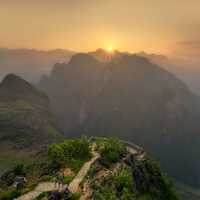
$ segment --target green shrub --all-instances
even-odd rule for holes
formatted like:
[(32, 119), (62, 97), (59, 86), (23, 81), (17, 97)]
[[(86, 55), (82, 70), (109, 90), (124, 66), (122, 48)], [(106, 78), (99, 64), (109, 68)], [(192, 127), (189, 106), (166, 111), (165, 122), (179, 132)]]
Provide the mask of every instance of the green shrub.
[(65, 162), (65, 161), (64, 151), (61, 145), (59, 144), (55, 144), (51, 145), (48, 151), (48, 157), (50, 162), (55, 166), (62, 166)]
[(81, 138), (76, 140), (66, 140), (62, 145), (62, 146), (64, 153), (66, 159), (70, 161), (73, 159), (76, 160), (86, 160), (90, 158), (91, 156), (91, 150), (89, 141), (84, 137)]
[(67, 176), (63, 177), (63, 184), (67, 184), (67, 185), (72, 181), (74, 177), (72, 176)]
[[(140, 180), (137, 184), (137, 180), (136, 182), (136, 187), (138, 191), (139, 195), (141, 195), (143, 199), (147, 199), (166, 200), (172, 199), (174, 200), (178, 200), (179, 198), (177, 194), (173, 188), (172, 182), (170, 180), (164, 173), (162, 173), (159, 165), (157, 162), (147, 159), (143, 161), (138, 163), (137, 164), (133, 170), (133, 174), (135, 174), (134, 171), (137, 170), (137, 175), (134, 175), (134, 178)], [(146, 194), (147, 196), (143, 195)]]
[(17, 165), (14, 169), (15, 170), (13, 170), (15, 175), (24, 175), (25, 173), (25, 168), (23, 164), (21, 164)]
[(87, 160), (91, 158), (91, 150), (89, 141), (84, 137), (76, 140), (67, 140), (60, 144), (57, 144), (51, 145), (48, 151), (48, 158), (51, 164), (55, 166), (62, 167), (60, 166), (66, 165), (76, 171), (79, 170), (83, 163)]
[(110, 174), (109, 176), (105, 177), (101, 185), (96, 184), (93, 188), (94, 192), (94, 199), (97, 200), (107, 199), (110, 200), (131, 200), (135, 199), (135, 195), (136, 195), (134, 183), (132, 176), (131, 169), (126, 167), (127, 168), (123, 168), (118, 174)]
[(18, 197), (22, 194), (20, 190), (19, 192), (17, 189), (12, 189), (1, 193), (0, 195), (0, 199), (3, 200), (12, 200)]
[(109, 167), (112, 163), (114, 163), (118, 162), (121, 158), (126, 152), (126, 145), (120, 141), (116, 139), (110, 138), (112, 139), (101, 139), (97, 141), (97, 149), (100, 153), (101, 154), (102, 162), (105, 166)]
[(73, 196), (69, 199), (72, 200), (79, 200), (81, 195), (80, 193), (76, 193), (71, 195)]
[(37, 197), (33, 200), (41, 200), (45, 197), (46, 197), (48, 193), (46, 192), (41, 193), (38, 197)]
[(120, 173), (114, 176), (113, 177), (114, 184), (116, 185), (116, 188), (120, 189), (127, 188), (130, 192), (134, 187), (134, 181), (133, 179), (131, 170), (129, 168), (125, 168), (121, 170)]

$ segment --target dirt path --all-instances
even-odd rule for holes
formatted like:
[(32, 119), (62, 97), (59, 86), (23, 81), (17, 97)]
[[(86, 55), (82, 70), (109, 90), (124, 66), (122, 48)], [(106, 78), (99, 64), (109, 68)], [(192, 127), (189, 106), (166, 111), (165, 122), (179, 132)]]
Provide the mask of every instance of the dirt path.
[[(68, 188), (70, 192), (75, 193), (79, 192), (79, 186), (82, 181), (87, 174), (91, 166), (100, 156), (101, 155), (94, 150), (95, 148), (95, 144), (92, 149), (93, 158), (84, 164), (79, 172), (75, 178), (73, 179)], [(135, 155), (137, 160), (143, 160), (145, 157), (145, 152), (140, 152), (136, 149), (129, 147), (127, 147), (128, 152), (134, 155)]]
[(43, 182), (39, 183), (37, 187), (32, 191), (17, 198), (14, 200), (32, 200), (39, 196), (41, 193), (51, 191), (56, 191), (56, 190), (60, 191), (64, 191), (67, 186), (68, 185), (64, 185), (60, 184), (60, 185), (54, 182)]
[[(67, 185), (57, 184), (54, 182), (41, 182), (43, 183), (39, 183), (37, 187), (32, 191), (17, 198), (14, 200), (32, 200), (39, 196), (41, 193), (51, 191), (64, 191), (67, 187)], [(84, 178), (88, 172), (91, 166), (100, 156), (94, 149), (95, 149), (95, 145), (93, 145), (92, 150), (92, 155), (93, 155), (92, 159), (85, 163), (82, 167), (79, 172), (74, 179), (73, 179), (68, 188), (70, 192), (74, 193), (78, 192), (79, 186), (81, 182)]]
[[(100, 157), (99, 153), (98, 153), (93, 150), (92, 149), (93, 158), (84, 164), (79, 172), (69, 185), (69, 187), (68, 188), (70, 192), (75, 193), (79, 191), (79, 186), (82, 181), (88, 172), (92, 164)], [(93, 148), (94, 150), (94, 147)]]

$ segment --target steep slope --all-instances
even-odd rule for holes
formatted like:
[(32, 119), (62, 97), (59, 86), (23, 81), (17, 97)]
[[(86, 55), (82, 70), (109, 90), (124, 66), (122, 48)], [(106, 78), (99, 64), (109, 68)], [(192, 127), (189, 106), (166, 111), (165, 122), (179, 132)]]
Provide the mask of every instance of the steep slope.
[(74, 134), (76, 131), (73, 130), (78, 126), (87, 120), (90, 107), (90, 104), (93, 103), (94, 99), (98, 94), (102, 86), (102, 80), (104, 80), (104, 75), (105, 67), (99, 62), (91, 56), (86, 54), (76, 54), (72, 58), (68, 64), (56, 64), (53, 69), (51, 75), (45, 79), (41, 79), (40, 84), (40, 88), (47, 92), (50, 97), (52, 108), (57, 117), (57, 122), (66, 132)]
[[(60, 144), (55, 144), (50, 147), (48, 153), (48, 157), (40, 163), (36, 162), (34, 165), (21, 168), (21, 170), (16, 170), (17, 168), (6, 173), (0, 178), (0, 186), (2, 193), (0, 190), (0, 198), (3, 199), (10, 200), (14, 198), (17, 200), (55, 199), (60, 200), (71, 199), (89, 200), (93, 199), (98, 200), (102, 199), (129, 200), (178, 200), (179, 198), (174, 188), (172, 183), (166, 175), (162, 171), (157, 163), (146, 156), (145, 152), (127, 145), (120, 140), (104, 138), (92, 140), (88, 140), (86, 137), (81, 139), (73, 140), (67, 140)], [(12, 183), (20, 176), (24, 177), (27, 181), (26, 184), (17, 190), (13, 187)], [(78, 163), (81, 163), (78, 170), (73, 169)], [(59, 185), (55, 183), (59, 181)], [(32, 187), (33, 183), (36, 187)]]
[(200, 185), (200, 176), (199, 172), (200, 162), (198, 161), (200, 138), (199, 132), (200, 128), (198, 121), (200, 114), (199, 98), (188, 89), (186, 85), (169, 72), (150, 62), (146, 58), (128, 53), (121, 53), (116, 51), (108, 55), (110, 61), (104, 60), (106, 52), (99, 51), (86, 54), (80, 54), (73, 56), (69, 64), (55, 65), (50, 76), (40, 82), (40, 87), (44, 89), (50, 97), (52, 107), (58, 119), (62, 120), (60, 125), (66, 132), (67, 136), (75, 136), (76, 133), (83, 134), (105, 136), (115, 136), (126, 139), (135, 141), (139, 144), (142, 144), (152, 155), (161, 160), (161, 164), (167, 169), (169, 173), (182, 181), (193, 184)]
[(177, 57), (177, 58), (171, 55), (172, 56), (167, 57), (163, 55), (155, 54), (149, 54), (144, 52), (140, 52), (136, 55), (139, 55), (147, 58), (152, 62), (161, 66), (168, 71), (174, 74), (180, 79), (184, 81), (190, 88), (195, 93), (199, 95), (200, 95), (200, 85), (199, 78), (200, 74), (199, 65), (200, 65), (199, 60), (198, 58), (194, 58), (194, 57), (190, 55), (186, 55), (190, 57)]
[(198, 169), (199, 165), (198, 158), (199, 152), (197, 149), (200, 141), (198, 120), (199, 116), (199, 99), (190, 92), (184, 84), (169, 73), (150, 63), (146, 59), (135, 56), (126, 56), (112, 66), (112, 74), (109, 81), (95, 103), (95, 107), (91, 113), (89, 122), (84, 128), (90, 133), (97, 135), (109, 135), (121, 137), (129, 140), (133, 139), (142, 145), (150, 152), (160, 160), (164, 167), (174, 176), (183, 181), (187, 181), (191, 183), (199, 183), (199, 179), (196, 179), (196, 175), (199, 174)]
[(44, 93), (39, 91), (26, 81), (15, 75), (9, 73), (0, 84), (0, 150), (0, 154), (1, 168), (5, 168), (1, 166), (9, 167), (10, 163), (16, 162), (17, 158), (21, 157), (20, 160), (23, 160), (23, 155), (25, 156), (27, 152), (31, 153), (35, 153), (41, 150), (41, 148), (48, 144), (53, 142), (58, 141), (63, 138), (62, 134), (58, 130), (55, 125), (53, 117), (50, 111), (48, 97)]

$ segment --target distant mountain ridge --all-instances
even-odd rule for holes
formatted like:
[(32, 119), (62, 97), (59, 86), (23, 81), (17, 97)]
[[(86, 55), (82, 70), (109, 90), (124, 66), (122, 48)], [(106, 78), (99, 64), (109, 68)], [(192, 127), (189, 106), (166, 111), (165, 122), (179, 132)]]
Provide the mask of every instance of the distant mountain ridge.
[[(168, 171), (172, 175), (183, 181), (194, 184), (200, 184), (200, 175), (198, 169), (200, 165), (198, 158), (199, 152), (198, 148), (200, 141), (198, 120), (200, 116), (200, 109), (199, 98), (192, 93), (186, 85), (172, 74), (145, 58), (136, 54), (124, 53), (116, 51), (109, 53), (103, 50), (99, 50), (95, 52), (83, 53), (74, 55), (68, 64), (56, 64), (52, 70), (50, 75), (41, 80), (39, 87), (48, 93), (50, 98), (52, 109), (56, 116), (60, 126), (65, 132), (67, 136), (77, 136), (83, 133), (90, 135), (109, 136), (115, 136), (129, 140), (133, 140), (137, 143), (141, 145), (159, 159), (161, 163)], [(102, 61), (107, 53), (110, 62)]]
[(3, 79), (4, 76), (9, 73), (14, 73), (24, 78), (30, 82), (36, 83), (39, 79), (41, 75), (45, 74), (49, 74), (48, 73), (53, 65), (58, 62), (68, 62), (71, 57), (74, 53), (75, 52), (67, 50), (61, 49), (57, 49), (45, 51), (46, 50), (26, 49), (14, 49), (0, 48), (0, 79)]
[(192, 59), (190, 60), (184, 60), (184, 58), (178, 58), (168, 57), (163, 55), (146, 53), (147, 52), (140, 52), (136, 54), (139, 55), (149, 59), (152, 62), (159, 65), (160, 66), (165, 69), (177, 76), (177, 77), (183, 81), (189, 86), (192, 91), (199, 95), (200, 95), (200, 86), (199, 77), (200, 75), (199, 64), (195, 62), (193, 64)]

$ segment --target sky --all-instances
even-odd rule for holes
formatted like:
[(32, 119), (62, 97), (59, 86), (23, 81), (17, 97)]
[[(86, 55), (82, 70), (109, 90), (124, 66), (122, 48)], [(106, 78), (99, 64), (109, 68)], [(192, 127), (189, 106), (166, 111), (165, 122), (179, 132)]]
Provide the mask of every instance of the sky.
[(181, 56), (186, 56), (200, 57), (200, 41), (200, 0), (104, 0), (0, 0), (0, 47), (13, 48), (55, 49), (56, 48), (68, 49), (76, 51), (90, 51), (101, 47), (107, 49), (111, 48), (133, 52), (144, 51), (171, 55), (174, 54)]

